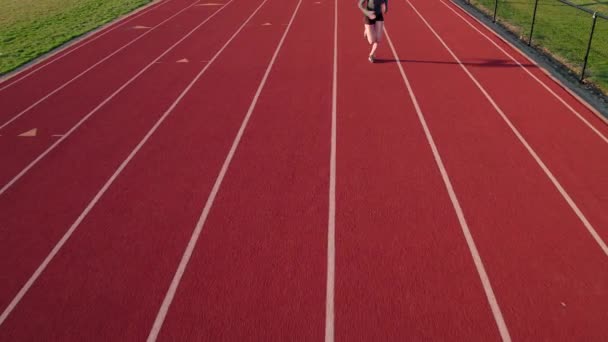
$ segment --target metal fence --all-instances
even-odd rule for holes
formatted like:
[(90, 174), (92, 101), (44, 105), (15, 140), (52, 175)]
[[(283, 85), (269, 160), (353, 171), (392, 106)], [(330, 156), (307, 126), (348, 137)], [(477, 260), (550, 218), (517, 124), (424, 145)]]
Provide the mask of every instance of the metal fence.
[(468, 4), (479, 7), (492, 17), (493, 22), (501, 21), (505, 27), (515, 33), (529, 45), (536, 45), (540, 48), (548, 51), (570, 67), (576, 72), (580, 72), (580, 82), (588, 77), (589, 67), (593, 63), (593, 73), (594, 77), (605, 89), (608, 84), (608, 16), (565, 0), (464, 0)]

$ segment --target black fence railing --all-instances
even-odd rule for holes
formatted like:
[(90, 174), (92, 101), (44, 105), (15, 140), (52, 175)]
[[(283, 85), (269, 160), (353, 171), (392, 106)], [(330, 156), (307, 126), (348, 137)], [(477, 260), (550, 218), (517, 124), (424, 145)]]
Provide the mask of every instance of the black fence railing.
[[(584, 15), (588, 15), (588, 28), (589, 26), (588, 36), (580, 30), (576, 30), (579, 36), (585, 35), (585, 37), (577, 37), (578, 41), (584, 39), (586, 48), (584, 52), (584, 58), (578, 62), (580, 66), (580, 81), (582, 82), (585, 78), (589, 62), (589, 58), (593, 45), (594, 37), (597, 31), (597, 26), (598, 20), (604, 20), (608, 25), (608, 15), (603, 14), (582, 6), (578, 5), (567, 0), (552, 0), (551, 2), (574, 8)], [(502, 11), (509, 12), (512, 14), (513, 8), (505, 8), (509, 5), (509, 0), (464, 0), (467, 4), (475, 6), (481, 5), (492, 18), (493, 22), (496, 23)], [(530, 9), (533, 3), (533, 8), (529, 14), (530, 22), (524, 24), (523, 21), (516, 23), (522, 31), (529, 32), (527, 39), (523, 34), (519, 37), (525, 40), (528, 45), (532, 45), (539, 12), (539, 0), (529, 0), (525, 3), (529, 4)], [(608, 55), (608, 42), (602, 42), (601, 48), (607, 56)], [(550, 0), (543, 0), (544, 5), (547, 6)], [(529, 30), (520, 26), (529, 25)], [(505, 9), (501, 8), (501, 4)], [(551, 47), (547, 48), (551, 51)], [(520, 5), (523, 2), (519, 1)]]

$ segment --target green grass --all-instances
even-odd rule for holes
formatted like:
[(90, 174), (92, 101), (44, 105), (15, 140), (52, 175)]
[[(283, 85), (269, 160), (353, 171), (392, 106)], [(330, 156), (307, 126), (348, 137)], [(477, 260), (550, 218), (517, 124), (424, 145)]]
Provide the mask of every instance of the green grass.
[(147, 3), (152, 0), (0, 0), (0, 75), (4, 74), (67, 42)]
[[(577, 73), (581, 72), (592, 24), (592, 16), (588, 13), (562, 3), (556, 0), (539, 0), (539, 4), (533, 36), (533, 44), (537, 47), (548, 52)], [(608, 93), (608, 20), (598, 18), (586, 72), (586, 79), (591, 81), (604, 91)], [(499, 0), (497, 19), (503, 24), (516, 33), (524, 40), (528, 42), (534, 6), (534, 0)], [(595, 0), (571, 0), (571, 2), (576, 3), (603, 14), (608, 15), (608, 2)], [(471, 0), (471, 3), (483, 8), (486, 12), (493, 13), (495, 0)]]

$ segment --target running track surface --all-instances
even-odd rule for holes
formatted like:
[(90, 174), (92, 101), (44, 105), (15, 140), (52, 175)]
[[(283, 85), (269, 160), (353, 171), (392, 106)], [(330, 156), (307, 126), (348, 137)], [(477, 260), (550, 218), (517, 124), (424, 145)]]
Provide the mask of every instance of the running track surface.
[(58, 340), (158, 340), (493, 341), (607, 341), (608, 335), (608, 126), (595, 113), (525, 57), (448, 0), (393, 0), (388, 14), (385, 40), (373, 65), (367, 61), (361, 14), (351, 0), (223, 0), (219, 1), (163, 0), (110, 26), (0, 84), (0, 341)]

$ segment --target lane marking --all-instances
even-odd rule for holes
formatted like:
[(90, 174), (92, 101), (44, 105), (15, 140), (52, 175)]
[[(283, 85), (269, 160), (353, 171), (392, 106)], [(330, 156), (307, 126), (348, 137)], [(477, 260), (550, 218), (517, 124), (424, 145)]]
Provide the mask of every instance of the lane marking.
[[(127, 16), (110, 25), (115, 25), (105, 31), (102, 31), (106, 28), (99, 29), (103, 32), (92, 32), (92, 36), (81, 43), (77, 42), (71, 46), (66, 46), (64, 50), (60, 48), (55, 52), (50, 54), (46, 57), (28, 67), (25, 68), (15, 75), (0, 82), (0, 84), (8, 83), (0, 88), (0, 92), (16, 84), (61, 59), (69, 55), (75, 51), (93, 42), (116, 29), (123, 26), (129, 22), (145, 14), (152, 12), (152, 10), (157, 9), (173, 0), (168, 0), (153, 4), (130, 16)], [(58, 54), (65, 52), (62, 56)], [(72, 48), (72, 49), (66, 52), (66, 50)]]
[(139, 26), (133, 26), (133, 29), (149, 29), (152, 27), (137, 25)]
[(35, 137), (37, 134), (37, 130), (38, 129), (34, 128), (30, 130), (18, 135), (20, 137)]
[(440, 36), (409, 0), (405, 0), (417, 14), (450, 54), (472, 81), (486, 98), (500, 116), (533, 158), (549, 179), (576, 215), (600, 248), (608, 257), (608, 247), (568, 193), (545, 164), (536, 152), (509, 119), (502, 109), (498, 105), (486, 90), (472, 74)]
[[(401, 63), (397, 63), (397, 65), (410, 96), (430, 147), (456, 214), (479, 277), (499, 331), (503, 341), (507, 342), (511, 341), (507, 326), (504, 320), (500, 307), (496, 298), (489, 278), (469, 227), (464, 213), (456, 194), (438, 149), (409, 80), (405, 73)], [(390, 47), (393, 53), (395, 60), (400, 61), (400, 59), (387, 32), (386, 28), (383, 29)]]
[(181, 59), (175, 62), (178, 63), (189, 63), (189, 60), (186, 58), (182, 58), (184, 59)]
[[(152, 342), (156, 341), (166, 317), (183, 275), (186, 269), (200, 235), (212, 206), (235, 153), (246, 128), (258, 101), (260, 95), (265, 85), (276, 59), (300, 7), (302, 0), (299, 0), (286, 29), (278, 44), (246, 114), (244, 119), (234, 140), (230, 150), (224, 162), (201, 214), (190, 239), (164, 299), (148, 337), (147, 341)], [(268, 0), (264, 0), (263, 4)]]
[(17, 114), (6, 122), (0, 126), (0, 130), (4, 128), (11, 123), (53, 95), (57, 93), (96, 67), (101, 64), (140, 39), (144, 37), (162, 25), (188, 9), (196, 3), (193, 3), (165, 20), (144, 33), (136, 38), (130, 42), (124, 45), (88, 68), (73, 78), (41, 98), (31, 105)]
[(2, 195), (14, 184), (47, 155), (66, 139), (94, 114), (140, 76), (159, 61), (163, 57), (171, 51), (178, 45), (225, 8), (235, 0), (229, 0), (225, 5), (218, 9), (210, 16), (189, 32), (141, 70), (129, 80), (125, 83), (84, 117), (61, 138), (54, 143), (27, 166), (18, 174), (0, 189), (0, 196)]
[(335, 228), (336, 198), (336, 169), (337, 123), (337, 83), (338, 61), (338, 1), (335, 0), (334, 17), (334, 40), (332, 94), (332, 116), (331, 139), (329, 187), (328, 224), (327, 273), (326, 296), (326, 312), (325, 335), (325, 342), (333, 342), (335, 338)]
[[(107, 181), (55, 246), (20, 290), (0, 316), (0, 327), (35, 282), (85, 218), (109, 188), (130, 162), (156, 131), (164, 121), (172, 112), (198, 80), (218, 57), (243, 28), (247, 22), (245, 22), (213, 57), (211, 62), (205, 66), (182, 92), (179, 96), (160, 118), (121, 164), (111, 177)], [(199, 27), (211, 18), (208, 18), (200, 24), (179, 41), (174, 46), (185, 39)], [(217, 10), (214, 14), (218, 13), (234, 0), (230, 0), (221, 8)], [(67, 137), (66, 135), (53, 145), (54, 146)], [(267, 0), (266, 0), (257, 8), (259, 9)]]

